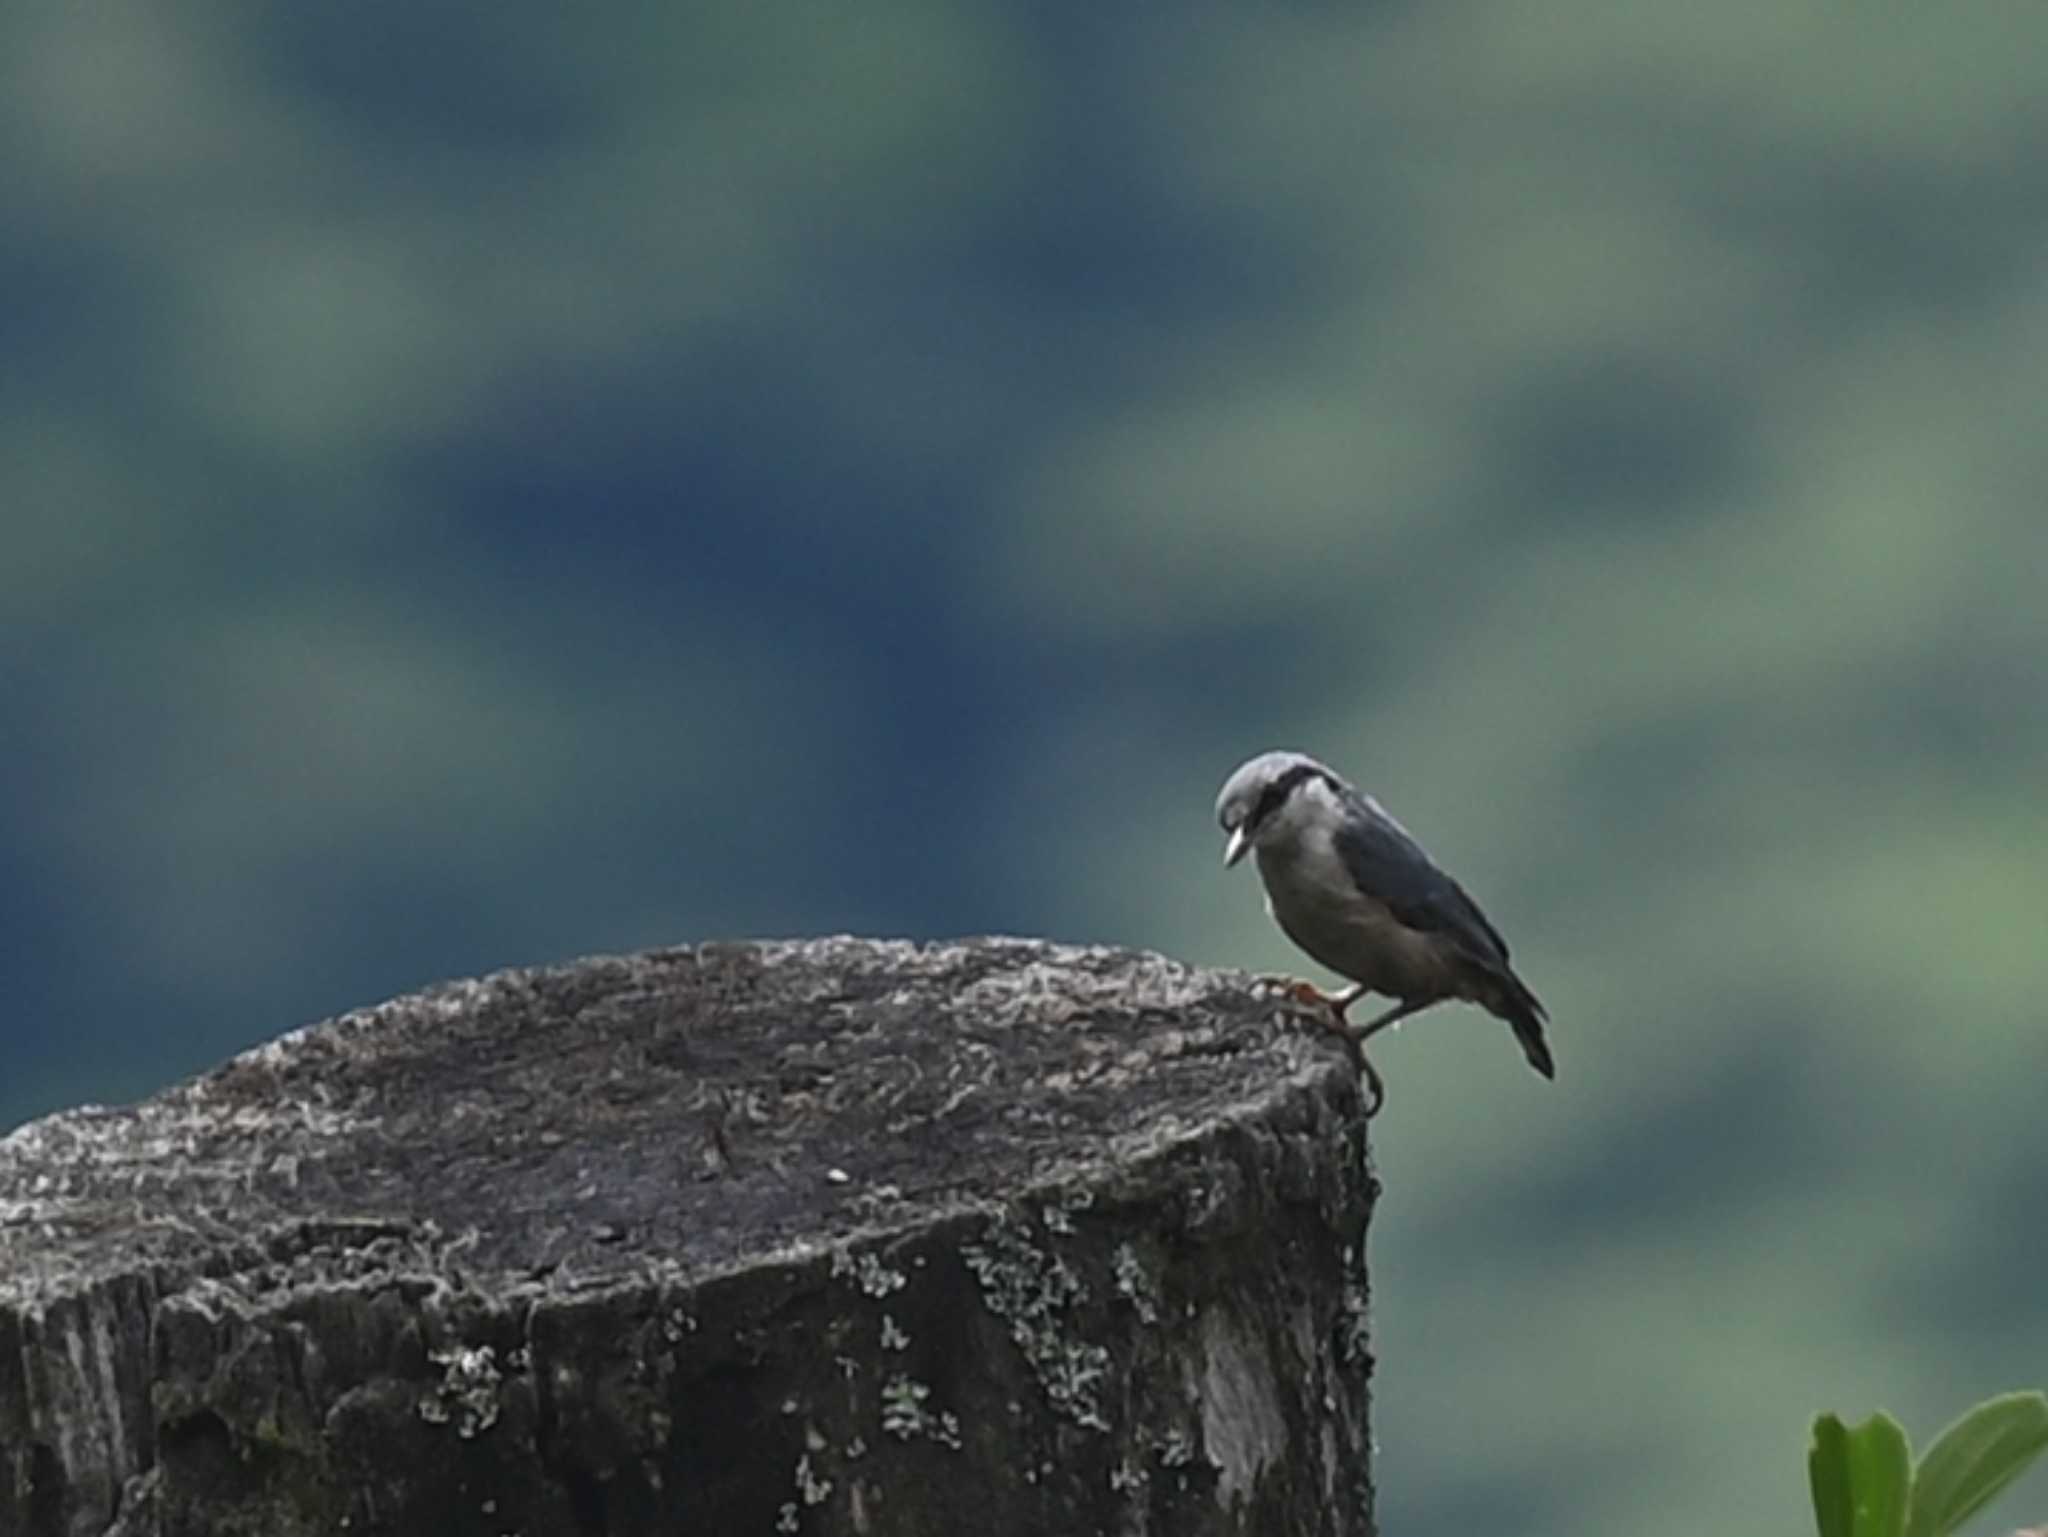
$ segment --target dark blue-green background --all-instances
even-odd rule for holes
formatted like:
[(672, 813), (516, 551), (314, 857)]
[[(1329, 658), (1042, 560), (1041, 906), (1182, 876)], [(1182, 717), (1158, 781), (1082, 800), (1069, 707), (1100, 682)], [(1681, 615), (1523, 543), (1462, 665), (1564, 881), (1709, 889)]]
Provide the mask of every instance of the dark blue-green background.
[(1700, 1537), (1800, 1527), (1806, 1414), (1890, 1405), (1921, 1435), (1983, 1393), (2048, 1381), (2048, 601), (2048, 15), (2037, 4), (1840, 10), (1753, 4), (1127, 7), (1089, 3), (540, 6), (495, 4), (13, 6), (0, 21), (0, 730), (1, 1126), (74, 1101), (133, 1096), (288, 1026), (454, 974), (712, 935), (1014, 931), (1151, 945), (1206, 964), (1289, 967), (1249, 876), (1220, 871), (1209, 803), (1235, 761), (1270, 744), (1314, 749), (1378, 792), (1486, 902), (1555, 1013), (1559, 1082), (1537, 1082), (1494, 1022), (1444, 1010), (1389, 1041), (1375, 1255), (1384, 1521), (1389, 1533)]

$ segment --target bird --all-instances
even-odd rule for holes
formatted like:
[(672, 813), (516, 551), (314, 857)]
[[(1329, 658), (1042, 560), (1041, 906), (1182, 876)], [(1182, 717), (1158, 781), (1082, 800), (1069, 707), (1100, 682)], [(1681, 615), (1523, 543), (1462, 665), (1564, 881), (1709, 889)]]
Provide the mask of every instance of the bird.
[[(1300, 752), (1268, 751), (1243, 762), (1226, 780), (1215, 804), (1228, 868), (1254, 852), (1271, 916), (1291, 941), (1322, 965), (1351, 980), (1352, 986), (1330, 995), (1306, 983), (1290, 984), (1301, 997), (1328, 1007), (1371, 1083), (1374, 1114), (1384, 1102), (1384, 1085), (1362, 1051), (1369, 1037), (1438, 1002), (1455, 999), (1475, 1003), (1508, 1024), (1532, 1069), (1549, 1080), (1556, 1072), (1546, 1035), (1547, 1009), (1511, 967), (1508, 944), (1475, 901), (1378, 802), (1317, 760)], [(1393, 999), (1393, 1005), (1360, 1027), (1349, 1024), (1346, 1011), (1369, 991)]]

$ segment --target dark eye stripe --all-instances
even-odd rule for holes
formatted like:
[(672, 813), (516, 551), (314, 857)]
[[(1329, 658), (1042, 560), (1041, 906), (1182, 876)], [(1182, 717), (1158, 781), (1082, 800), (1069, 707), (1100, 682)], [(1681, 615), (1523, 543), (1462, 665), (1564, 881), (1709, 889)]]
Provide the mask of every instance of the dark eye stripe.
[(1311, 764), (1299, 764), (1291, 767), (1266, 787), (1254, 805), (1245, 825), (1247, 832), (1254, 830), (1270, 816), (1279, 810), (1296, 788), (1308, 780), (1325, 777), (1321, 768)]

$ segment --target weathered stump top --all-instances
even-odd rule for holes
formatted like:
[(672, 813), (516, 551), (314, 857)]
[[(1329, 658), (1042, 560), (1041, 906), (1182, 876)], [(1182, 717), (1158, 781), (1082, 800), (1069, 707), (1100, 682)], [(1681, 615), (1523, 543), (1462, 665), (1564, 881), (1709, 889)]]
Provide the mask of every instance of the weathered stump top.
[[(376, 1529), (413, 1494), (360, 1492), (407, 1458), (363, 1426), (368, 1404), (478, 1438), (501, 1420), (518, 1431), (566, 1533), (640, 1531), (620, 1513), (678, 1498), (667, 1457), (695, 1398), (675, 1397), (643, 1423), (605, 1394), (586, 1404), (574, 1379), (604, 1377), (565, 1320), (623, 1297), (641, 1362), (664, 1341), (733, 1372), (773, 1363), (770, 1323), (829, 1280), (874, 1304), (906, 1284), (901, 1258), (936, 1231), (980, 1243), (982, 1296), (1070, 1426), (1105, 1425), (1113, 1410), (1020, 1337), (1018, 1314), (1081, 1306), (1081, 1280), (1050, 1280), (991, 1231), (1037, 1252), (1088, 1208), (1165, 1210), (1192, 1241), (1261, 1243), (1247, 1180), (1331, 1230), (1330, 1275), (1357, 1262), (1370, 1195), (1356, 1085), (1344, 1059), (1239, 976), (1198, 971), (1154, 955), (1003, 939), (925, 946), (846, 939), (710, 945), (458, 981), (297, 1031), (135, 1106), (74, 1109), (0, 1139), (0, 1530), (30, 1534)], [(1149, 1318), (1181, 1288), (1126, 1220), (1114, 1262)], [(788, 1497), (811, 1530), (866, 1530), (860, 1508), (826, 1528), (821, 1474)], [(495, 1463), (463, 1476), (482, 1531), (501, 1512), (477, 1481), (517, 1482)], [(998, 1299), (1003, 1254), (1046, 1296)], [(1265, 1420), (1240, 1482), (1280, 1456)], [(822, 1316), (787, 1326), (816, 1344), (837, 1337)], [(1362, 1277), (1343, 1299), (1362, 1348)], [(672, 1360), (669, 1393), (710, 1391)], [(844, 1367), (903, 1347), (885, 1333)], [(902, 1390), (896, 1424), (926, 1424)]]

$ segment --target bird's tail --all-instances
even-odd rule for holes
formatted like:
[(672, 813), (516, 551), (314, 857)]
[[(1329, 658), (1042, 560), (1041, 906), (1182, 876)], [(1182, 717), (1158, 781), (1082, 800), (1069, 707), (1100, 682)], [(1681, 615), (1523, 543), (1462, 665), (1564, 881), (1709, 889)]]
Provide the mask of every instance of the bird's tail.
[(1489, 1009), (1509, 1024), (1531, 1067), (1547, 1080), (1555, 1077), (1554, 1061), (1543, 1029), (1549, 1015), (1540, 1000), (1511, 970), (1503, 966), (1496, 995), (1487, 1001)]

